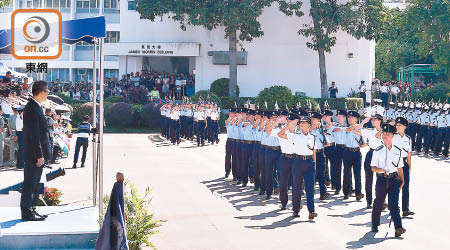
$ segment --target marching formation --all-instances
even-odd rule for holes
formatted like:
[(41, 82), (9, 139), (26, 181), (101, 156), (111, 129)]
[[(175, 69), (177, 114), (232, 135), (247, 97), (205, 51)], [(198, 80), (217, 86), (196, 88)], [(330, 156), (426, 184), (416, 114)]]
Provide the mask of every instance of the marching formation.
[(219, 133), (219, 128), (220, 110), (216, 103), (207, 103), (184, 103), (180, 104), (172, 103), (165, 104), (160, 108), (161, 116), (160, 124), (161, 130), (161, 135), (171, 142), (173, 145), (181, 143), (181, 138), (193, 141), (195, 135), (198, 147), (204, 146), (206, 141), (212, 144), (219, 143), (218, 135)]
[[(298, 218), (301, 207), (301, 198), (305, 193), (308, 213), (308, 218), (312, 220), (318, 216), (314, 206), (315, 183), (318, 182), (321, 201), (330, 197), (332, 189), (336, 196), (343, 192), (344, 200), (348, 200), (353, 192), (358, 202), (365, 197), (368, 209), (372, 209), (372, 231), (377, 233), (382, 210), (388, 208), (395, 226), (396, 238), (406, 232), (402, 225), (401, 216), (410, 216), (415, 214), (409, 208), (409, 174), (412, 166), (411, 155), (413, 149), (420, 149), (421, 138), (435, 136), (433, 149), (438, 153), (443, 146), (444, 156), (448, 151), (448, 141), (450, 118), (447, 105), (442, 105), (442, 109), (436, 116), (432, 114), (422, 115), (428, 111), (419, 104), (410, 109), (396, 108), (385, 110), (378, 104), (380, 100), (375, 100), (375, 105), (362, 111), (340, 109), (334, 114), (326, 103), (324, 111), (298, 108), (271, 111), (267, 110), (243, 108), (232, 108), (225, 123), (228, 137), (226, 144), (225, 169), (225, 179), (231, 174), (237, 185), (247, 186), (249, 182), (254, 184), (254, 189), (268, 201), (274, 195), (278, 195), (281, 203), (281, 210), (287, 209), (288, 199), (288, 190), (292, 187), (292, 198), (293, 216)], [(370, 147), (364, 161), (360, 151), (362, 147)], [(425, 139), (425, 153), (431, 148), (430, 139)], [(362, 167), (365, 175), (365, 185), (363, 190), (361, 179)], [(400, 190), (402, 194), (401, 206), (402, 215), (399, 206)], [(376, 178), (375, 191), (373, 189), (374, 175)], [(388, 195), (388, 204), (384, 204)], [(431, 128), (434, 123), (436, 128)]]

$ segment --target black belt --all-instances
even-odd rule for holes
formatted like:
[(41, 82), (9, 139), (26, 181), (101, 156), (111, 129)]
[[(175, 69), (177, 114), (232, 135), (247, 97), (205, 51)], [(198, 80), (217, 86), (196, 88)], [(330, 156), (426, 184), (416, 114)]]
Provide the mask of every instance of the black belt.
[(319, 153), (324, 151), (324, 148), (320, 149), (316, 149), (316, 153)]
[(248, 144), (253, 144), (256, 142), (253, 141), (243, 140), (243, 143)]
[(360, 150), (359, 146), (358, 148), (355, 148), (345, 147), (345, 149), (351, 152), (356, 152)]
[(280, 146), (271, 146), (263, 145), (265, 148), (275, 150), (280, 150)]
[(398, 173), (396, 172), (394, 173), (387, 174), (385, 173), (377, 173), (377, 175), (382, 177), (389, 178), (394, 178), (398, 177)]
[(309, 160), (313, 159), (313, 156), (311, 155), (296, 155), (296, 158), (303, 160)]
[(345, 144), (336, 144), (336, 148), (337, 147), (345, 148)]
[(297, 155), (295, 154), (288, 154), (282, 153), (282, 156), (286, 158), (293, 159), (297, 157)]
[(205, 122), (205, 120), (197, 120), (197, 122)]

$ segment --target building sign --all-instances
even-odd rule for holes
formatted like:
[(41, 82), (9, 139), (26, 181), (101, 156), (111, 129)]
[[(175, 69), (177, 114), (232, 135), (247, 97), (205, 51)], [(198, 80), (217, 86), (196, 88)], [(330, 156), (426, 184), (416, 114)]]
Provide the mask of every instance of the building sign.
[(105, 55), (118, 56), (122, 55), (135, 56), (199, 56), (200, 52), (200, 43), (116, 43), (114, 44), (105, 44)]

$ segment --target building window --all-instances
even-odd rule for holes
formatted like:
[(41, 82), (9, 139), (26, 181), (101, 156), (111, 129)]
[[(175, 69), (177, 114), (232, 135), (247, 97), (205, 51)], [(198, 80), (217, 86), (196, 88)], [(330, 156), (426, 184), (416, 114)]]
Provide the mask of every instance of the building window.
[(111, 8), (112, 9), (117, 9), (117, 0), (104, 0), (104, 8), (107, 9)]
[(105, 69), (104, 72), (104, 77), (106, 78), (110, 78), (110, 79), (114, 78), (118, 78), (118, 69)]
[(88, 9), (94, 9), (98, 8), (98, 0), (77, 0), (77, 8)]
[(56, 9), (65, 8), (70, 8), (71, 4), (71, 0), (47, 0), (47, 8), (52, 8)]
[(136, 1), (132, 0), (130, 1), (128, 1), (128, 10), (133, 10), (131, 11), (136, 10)]
[(120, 41), (120, 32), (118, 31), (107, 31), (106, 34), (105, 43), (119, 43)]

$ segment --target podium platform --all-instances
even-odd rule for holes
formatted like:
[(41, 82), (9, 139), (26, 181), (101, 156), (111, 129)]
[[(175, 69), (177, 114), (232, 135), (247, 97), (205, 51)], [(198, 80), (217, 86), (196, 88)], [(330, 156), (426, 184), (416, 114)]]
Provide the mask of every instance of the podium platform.
[(37, 207), (38, 213), (48, 215), (48, 217), (45, 221), (35, 222), (21, 221), (20, 207), (0, 207), (0, 249), (94, 249), (99, 229), (99, 222), (98, 207), (57, 206), (51, 206), (47, 207)]

